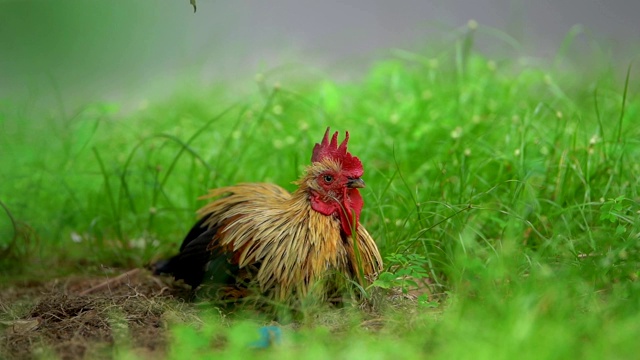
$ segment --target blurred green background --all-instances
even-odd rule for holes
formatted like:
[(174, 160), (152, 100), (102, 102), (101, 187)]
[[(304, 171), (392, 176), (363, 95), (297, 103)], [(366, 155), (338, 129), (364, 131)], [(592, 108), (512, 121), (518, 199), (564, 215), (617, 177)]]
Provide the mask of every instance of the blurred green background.
[[(262, 353), (268, 358), (325, 358), (342, 353), (348, 358), (521, 358), (631, 358), (637, 354), (640, 325), (640, 144), (638, 71), (631, 66), (640, 46), (640, 2), (583, 0), (377, 1), (199, 1), (196, 14), (187, 0), (3, 1), (0, 7), (0, 284), (13, 284), (0, 294), (0, 325), (10, 329), (16, 319), (29, 319), (30, 298), (4, 302), (2, 295), (32, 284), (67, 275), (106, 277), (175, 253), (207, 189), (247, 181), (267, 181), (291, 189), (326, 127), (351, 133), (349, 149), (365, 163), (365, 206), (361, 220), (378, 243), (385, 262), (385, 274), (366, 291), (374, 312), (355, 307), (307, 310), (302, 327), (279, 349)], [(227, 355), (231, 358), (249, 358), (250, 327), (200, 303), (179, 303), (179, 313), (198, 313), (190, 320), (169, 315), (177, 301), (159, 294), (165, 306), (158, 316), (168, 315), (168, 357)], [(424, 285), (414, 297), (404, 297), (414, 279)], [(229, 343), (211, 347), (213, 333), (228, 337)], [(114, 342), (115, 349), (128, 349), (132, 344)], [(369, 331), (368, 320), (376, 321), (378, 330)]]
[[(76, 1), (72, 0), (10, 1), (0, 1), (0, 98), (26, 99), (46, 107), (62, 103), (69, 109), (88, 102), (108, 100), (134, 106), (148, 98), (163, 97), (173, 93), (176, 87), (208, 84), (234, 79), (237, 87), (246, 88), (256, 72), (287, 66), (290, 73), (300, 63), (307, 74), (312, 70), (342, 79), (362, 76), (371, 62), (395, 48), (412, 50), (448, 44), (456, 40), (452, 30), (472, 19), (496, 32), (488, 31), (476, 37), (476, 46), (492, 53), (500, 51), (519, 56), (552, 57), (561, 47), (563, 39), (575, 25), (581, 24), (581, 36), (573, 42), (572, 51), (564, 56), (586, 62), (584, 54), (593, 55), (594, 40), (601, 40), (599, 52), (611, 55), (624, 64), (638, 52), (640, 29), (636, 16), (640, 11), (640, 3), (632, 0), (597, 1), (581, 0), (527, 2), (523, 0), (439, 1), (338, 1), (198, 1), (198, 11), (194, 14), (188, 0), (146, 0)], [(502, 45), (496, 45), (495, 37), (501, 31)]]

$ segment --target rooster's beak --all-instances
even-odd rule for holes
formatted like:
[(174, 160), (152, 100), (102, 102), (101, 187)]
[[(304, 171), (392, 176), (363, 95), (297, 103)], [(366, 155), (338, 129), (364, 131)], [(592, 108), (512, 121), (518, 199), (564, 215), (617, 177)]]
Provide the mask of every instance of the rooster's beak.
[(347, 182), (346, 186), (349, 188), (364, 188), (365, 186), (365, 182), (360, 178), (356, 178), (354, 179), (349, 179)]

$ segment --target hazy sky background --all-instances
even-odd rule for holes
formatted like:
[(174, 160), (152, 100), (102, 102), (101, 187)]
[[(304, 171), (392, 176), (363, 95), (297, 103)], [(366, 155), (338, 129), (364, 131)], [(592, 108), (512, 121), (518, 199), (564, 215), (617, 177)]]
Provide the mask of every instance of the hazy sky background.
[[(104, 100), (125, 102), (169, 94), (186, 79), (203, 85), (231, 79), (250, 85), (255, 73), (284, 64), (299, 63), (329, 76), (341, 77), (362, 74), (372, 61), (388, 55), (391, 48), (419, 51), (434, 44), (440, 45), (454, 39), (452, 32), (474, 18), (481, 26), (497, 28), (517, 40), (523, 47), (515, 52), (519, 56), (552, 57), (564, 37), (574, 25), (581, 24), (585, 30), (576, 48), (587, 48), (591, 40), (600, 39), (611, 54), (625, 65), (640, 50), (640, 0), (407, 0), (403, 1), (363, 0), (342, 1), (278, 0), (198, 1), (198, 11), (194, 14), (188, 0), (36, 0), (0, 1), (0, 99), (32, 98), (40, 101), (51, 97), (56, 88), (64, 102), (73, 105)], [(480, 45), (503, 44), (494, 36), (480, 33)]]

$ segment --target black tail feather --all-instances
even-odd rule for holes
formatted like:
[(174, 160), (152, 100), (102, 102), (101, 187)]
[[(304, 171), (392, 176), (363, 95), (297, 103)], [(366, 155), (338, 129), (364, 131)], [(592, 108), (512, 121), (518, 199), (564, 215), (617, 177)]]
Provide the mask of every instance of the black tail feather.
[(185, 238), (178, 254), (169, 259), (157, 261), (153, 266), (154, 274), (172, 274), (177, 280), (182, 279), (185, 283), (190, 285), (194, 288), (201, 284), (204, 278), (209, 263), (215, 255), (208, 249), (209, 245), (217, 231), (217, 227), (209, 229), (202, 227), (205, 219), (200, 219), (191, 229)]
[(204, 217), (199, 220), (193, 225), (181, 244), (180, 251), (183, 251), (186, 246), (194, 240), (201, 236), (203, 233), (207, 232), (208, 228), (204, 224), (207, 218)]

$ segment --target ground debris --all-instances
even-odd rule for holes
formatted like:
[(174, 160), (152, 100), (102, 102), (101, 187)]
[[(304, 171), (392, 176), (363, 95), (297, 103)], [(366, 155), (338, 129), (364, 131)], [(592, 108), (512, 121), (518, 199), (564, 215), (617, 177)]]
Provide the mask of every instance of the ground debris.
[[(94, 277), (74, 278), (24, 286), (16, 286), (0, 291), (0, 358), (23, 359), (38, 358), (47, 353), (52, 353), (63, 359), (112, 358), (114, 345), (128, 348), (155, 358), (163, 356), (167, 345), (166, 324), (162, 314), (170, 310), (176, 311), (183, 303), (176, 295), (172, 287), (143, 270), (128, 271), (114, 278)], [(15, 310), (12, 304), (20, 304), (21, 309)]]
[[(125, 351), (141, 358), (163, 359), (168, 353), (171, 334), (167, 330), (170, 323), (188, 323), (199, 329), (204, 323), (198, 311), (212, 306), (211, 298), (204, 296), (204, 301), (194, 303), (194, 291), (169, 277), (156, 277), (144, 269), (126, 271), (110, 271), (108, 275), (60, 278), (49, 281), (18, 283), (0, 289), (0, 359), (35, 359), (39, 358), (82, 359), (112, 359)], [(374, 288), (370, 294), (370, 298), (363, 301), (347, 296), (336, 300), (340, 305), (324, 304), (304, 309), (304, 316), (296, 319), (285, 316), (286, 326), (276, 322), (268, 324), (295, 331), (310, 322), (331, 330), (332, 334), (341, 336), (355, 327), (371, 333), (377, 333), (397, 326), (384, 315), (389, 312), (413, 313), (417, 311), (420, 296), (430, 299), (433, 293), (428, 287), (414, 289)], [(265, 320), (274, 314), (255, 307), (255, 303), (247, 302), (224, 308), (213, 307), (220, 312), (221, 325), (229, 327), (228, 316), (249, 317)], [(225, 335), (217, 334), (210, 343), (213, 349), (223, 348), (229, 343)]]

